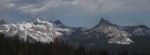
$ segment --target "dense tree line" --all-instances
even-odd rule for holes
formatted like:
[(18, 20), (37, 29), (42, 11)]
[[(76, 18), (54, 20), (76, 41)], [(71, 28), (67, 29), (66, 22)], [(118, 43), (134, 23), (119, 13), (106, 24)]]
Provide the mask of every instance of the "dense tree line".
[[(8, 38), (3, 36), (5, 35), (1, 34), (0, 35), (0, 55), (112, 55), (114, 54), (109, 54), (108, 51), (104, 50), (99, 51), (97, 50), (93, 51), (95, 50), (91, 51), (85, 51), (84, 47), (80, 46), (79, 47), (75, 49), (71, 46), (68, 46), (70, 45), (64, 43), (57, 40), (53, 41), (55, 42), (49, 43), (40, 43), (42, 42), (29, 43), (29, 41), (23, 42), (21, 42), (18, 38), (18, 36), (14, 36), (13, 38)], [(117, 54), (122, 55), (128, 55), (128, 51), (123, 51), (125, 52), (120, 52)], [(150, 55), (148, 54), (140, 54), (136, 52), (132, 54), (135, 55)]]

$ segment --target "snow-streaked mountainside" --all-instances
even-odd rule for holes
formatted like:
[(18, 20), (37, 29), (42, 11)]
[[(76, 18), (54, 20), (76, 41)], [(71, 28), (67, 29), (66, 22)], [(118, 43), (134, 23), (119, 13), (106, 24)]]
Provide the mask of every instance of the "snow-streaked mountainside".
[(119, 28), (118, 28), (114, 25), (110, 23), (106, 20), (105, 20), (102, 18), (99, 24), (90, 30), (89, 32), (94, 33), (94, 32), (98, 33), (96, 32), (101, 33), (106, 35), (105, 39), (106, 37), (108, 39), (108, 43), (112, 43), (121, 44), (129, 44), (134, 42), (128, 37), (131, 37), (131, 34)]
[[(72, 35), (72, 38), (71, 36), (69, 42), (70, 42), (74, 45), (76, 45), (78, 43), (84, 44), (84, 45), (88, 47), (88, 46), (103, 45), (107, 43), (112, 44), (130, 44), (135, 42), (129, 38), (132, 36), (130, 33), (129, 33), (125, 31), (120, 28), (118, 28), (119, 26), (112, 24), (106, 20), (105, 19), (101, 19), (100, 23), (94, 27), (88, 30), (75, 35)], [(76, 43), (73, 43), (74, 42)]]
[(44, 21), (39, 18), (36, 18), (28, 22), (17, 23), (13, 24), (1, 24), (0, 27), (0, 32), (6, 35), (6, 37), (11, 36), (19, 36), (19, 39), (26, 41), (27, 39), (31, 42), (37, 41), (42, 42), (47, 42), (45, 43), (49, 42), (54, 41), (54, 39), (58, 37), (62, 37), (64, 35), (69, 35), (74, 31), (68, 28), (62, 28), (58, 26), (55, 22), (52, 22)]
[(145, 36), (150, 36), (150, 28), (146, 27), (148, 26), (142, 25), (138, 25), (140, 26), (127, 26), (123, 27), (123, 31), (124, 30), (132, 34), (132, 35)]
[[(150, 28), (146, 27), (145, 25), (133, 26), (121, 26), (114, 24), (113, 24), (106, 20), (102, 18), (100, 22), (95, 26), (93, 28), (89, 29), (82, 27), (78, 27), (80, 28), (66, 26), (62, 24), (60, 20), (52, 21), (45, 21), (39, 18), (36, 18), (28, 22), (14, 23), (7, 24), (4, 20), (0, 21), (0, 33), (6, 34), (5, 35), (5, 37), (19, 36), (19, 39), (25, 41), (29, 40), (31, 42), (40, 42), (47, 43), (52, 42), (57, 38), (59, 38), (65, 42), (69, 43), (73, 45), (78, 45), (79, 43), (83, 45), (88, 47), (89, 46), (93, 46), (98, 45), (96, 46), (107, 44), (125, 44), (127, 45), (138, 42), (142, 41), (144, 40), (140, 40), (143, 38), (146, 39), (150, 39)], [(142, 35), (142, 38), (141, 37)]]

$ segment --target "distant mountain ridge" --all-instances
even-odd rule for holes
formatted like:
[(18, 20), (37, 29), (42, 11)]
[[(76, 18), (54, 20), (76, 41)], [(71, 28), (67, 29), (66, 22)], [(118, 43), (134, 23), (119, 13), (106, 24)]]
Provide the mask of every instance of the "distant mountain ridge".
[(105, 43), (110, 44), (129, 44), (136, 43), (135, 41), (130, 38), (137, 38), (132, 36), (147, 36), (149, 39), (150, 33), (150, 28), (146, 27), (145, 25), (133, 26), (121, 26), (114, 24), (111, 23), (103, 18), (100, 21), (96, 26), (90, 29), (89, 29), (82, 27), (78, 27), (80, 28), (66, 26), (63, 24), (62, 24), (60, 20), (52, 21), (45, 21), (39, 18), (36, 18), (32, 20), (28, 22), (25, 22), (13, 24), (6, 24), (4, 20), (0, 21), (0, 33), (1, 33), (5, 34), (6, 38), (8, 36), (13, 36), (18, 35), (20, 40), (26, 41), (28, 39), (31, 41), (29, 42), (34, 42), (38, 41), (46, 43), (53, 42), (54, 39), (56, 38), (60, 38), (64, 40), (65, 41), (69, 41), (71, 43), (83, 43), (83, 45), (91, 46), (89, 45), (93, 44), (92, 45)]

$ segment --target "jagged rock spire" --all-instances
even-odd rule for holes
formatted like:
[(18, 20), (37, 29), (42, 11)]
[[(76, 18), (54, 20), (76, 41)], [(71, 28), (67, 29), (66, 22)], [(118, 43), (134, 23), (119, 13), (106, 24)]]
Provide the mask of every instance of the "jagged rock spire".
[(5, 20), (0, 20), (0, 24), (5, 24)]
[(97, 26), (96, 24), (96, 27), (101, 26), (112, 25), (109, 21), (104, 19), (103, 17), (98, 24)]
[(59, 20), (55, 20), (57, 21), (55, 21), (53, 22), (57, 24), (61, 24), (63, 23)]

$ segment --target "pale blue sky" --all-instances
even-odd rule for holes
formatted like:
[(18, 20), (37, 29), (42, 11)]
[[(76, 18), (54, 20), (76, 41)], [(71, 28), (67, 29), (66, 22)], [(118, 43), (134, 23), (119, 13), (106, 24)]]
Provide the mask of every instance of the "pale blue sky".
[(86, 27), (90, 28), (96, 25), (100, 20), (103, 17), (113, 23), (116, 24), (123, 26), (126, 25), (139, 25), (144, 24), (150, 27), (150, 0), (0, 0), (0, 19), (4, 19), (9, 23), (14, 23), (19, 22), (32, 20), (33, 18), (38, 17), (42, 18), (45, 20), (55, 20), (60, 19), (62, 22), (63, 23), (68, 26), (73, 26), (77, 27), (81, 26), (82, 27)]

